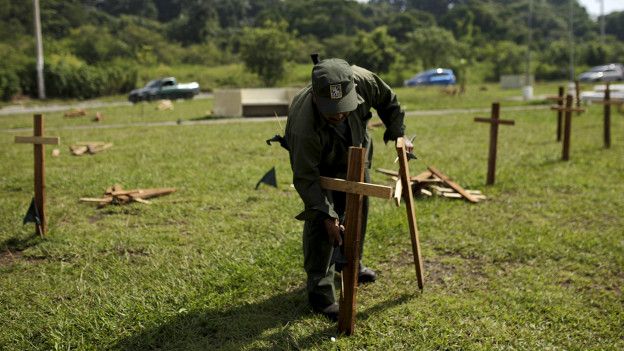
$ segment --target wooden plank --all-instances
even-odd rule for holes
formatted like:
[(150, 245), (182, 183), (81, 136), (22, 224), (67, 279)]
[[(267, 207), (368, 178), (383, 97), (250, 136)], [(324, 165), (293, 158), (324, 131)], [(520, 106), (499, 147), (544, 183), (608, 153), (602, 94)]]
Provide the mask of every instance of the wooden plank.
[[(557, 141), (561, 141), (562, 135), (563, 113), (561, 110), (558, 110), (557, 115)], [(564, 96), (564, 88), (563, 86), (559, 86), (558, 91), (558, 97), (557, 104), (559, 108), (563, 107), (565, 99)]]
[(381, 173), (384, 174), (392, 176), (399, 176), (399, 172), (396, 171), (379, 168), (377, 168), (376, 171)]
[(485, 118), (475, 117), (474, 120), (476, 122), (494, 123), (496, 124), (515, 125), (515, 121), (511, 120), (505, 120), (489, 118)]
[(570, 149), (571, 131), (571, 126), (572, 120), (571, 116), (573, 111), (575, 111), (571, 107), (573, 103), (573, 99), (572, 95), (568, 94), (566, 98), (566, 106), (564, 120), (564, 131), (562, 146), (562, 160), (567, 161), (569, 160)]
[(432, 189), (437, 191), (441, 193), (448, 192), (450, 192), (454, 193), (455, 191), (454, 189), (445, 187), (435, 186), (437, 185), (432, 185), (431, 187)]
[(434, 167), (432, 166), (428, 166), (428, 169), (435, 175), (441, 179), (449, 186), (459, 193), (467, 200), (471, 202), (476, 203), (479, 201), (476, 199), (458, 184), (454, 182), (447, 176), (442, 173)]
[(72, 145), (71, 147), (70, 145), (70, 150), (73, 155), (79, 156), (84, 154), (88, 151), (88, 147), (86, 146), (80, 146)]
[[(35, 203), (40, 219), (41, 224), (36, 227), (37, 234), (44, 237), (47, 232), (47, 223), (45, 202), (46, 196), (45, 173), (45, 145), (42, 143), (35, 143), (34, 148), (34, 179)], [(40, 114), (36, 114), (34, 117), (34, 138), (42, 138), (44, 131), (44, 117)]]
[(593, 101), (592, 104), (603, 105), (620, 105), (624, 104), (624, 101), (620, 100), (609, 99), (608, 101), (603, 100)]
[(88, 145), (87, 147), (90, 154), (94, 154), (105, 150), (110, 148), (114, 145), (111, 143), (107, 143), (103, 144), (93, 145)]
[[(610, 120), (611, 105), (606, 103), (603, 107), (603, 132), (604, 148), (610, 148), (611, 144)], [(606, 85), (604, 101), (609, 103), (610, 97), (610, 86), (608, 82)]]
[(430, 191), (425, 189), (422, 189), (420, 190), (421, 194), (428, 196), (432, 196), (433, 195)]
[(566, 112), (570, 111), (571, 112), (585, 112), (585, 109), (581, 108), (575, 108), (569, 107), (571, 108), (564, 107), (560, 107), (556, 105), (555, 106), (551, 106), (551, 108), (549, 109), (559, 111)]
[(390, 199), (393, 195), (393, 191), (392, 187), (368, 183), (347, 181), (343, 179), (326, 177), (320, 176), (320, 184), (323, 189), (348, 193), (353, 193), (366, 196), (376, 197), (384, 199)]
[(80, 198), (79, 201), (84, 202), (99, 202), (97, 203), (104, 202), (112, 202), (113, 198), (112, 197), (98, 198), (90, 198), (86, 197), (84, 198)]
[(394, 201), (396, 206), (399, 208), (403, 190), (402, 189), (402, 183), (401, 179), (398, 179), (395, 184), (394, 193), (393, 198), (394, 196)]
[(451, 193), (443, 192), (445, 193), (441, 193), (441, 196), (449, 198), (462, 198), (462, 195), (458, 193)]
[[(343, 247), (347, 262), (342, 271), (342, 285), (338, 325), (338, 334), (353, 335), (356, 315), (357, 287), (357, 282), (359, 270), (359, 253), (362, 217), (363, 195), (351, 194), (347, 193), (346, 197), (345, 220), (345, 227)], [(366, 149), (357, 147), (350, 147), (349, 152), (348, 161), (347, 180), (353, 182), (364, 182), (364, 173)]]
[(421, 173), (416, 176), (412, 176), (410, 179), (413, 181), (418, 182), (422, 182), (428, 180), (433, 175), (430, 171), (426, 171)]
[(74, 145), (80, 145), (84, 146), (95, 145), (102, 145), (106, 144), (106, 142), (94, 141), (78, 141), (80, 142), (75, 142)]
[(15, 136), (15, 143), (27, 143), (39, 145), (45, 145), (43, 144), (52, 145), (58, 145), (60, 142), (60, 137), (54, 137), (32, 136)]
[(419, 239), (419, 234), (415, 214), (414, 198), (413, 197), (412, 188), (409, 183), (409, 168), (407, 155), (407, 151), (405, 146), (405, 142), (403, 138), (397, 138), (396, 148), (399, 159), (400, 173), (403, 188), (405, 192), (405, 201), (411, 240), (418, 287), (422, 290), (424, 286), (424, 272)]

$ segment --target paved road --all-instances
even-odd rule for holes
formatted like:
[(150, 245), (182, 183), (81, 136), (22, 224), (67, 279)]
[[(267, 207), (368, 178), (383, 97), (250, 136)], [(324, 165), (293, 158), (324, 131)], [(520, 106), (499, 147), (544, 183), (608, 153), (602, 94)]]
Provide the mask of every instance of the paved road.
[[(194, 121), (190, 120), (155, 122), (144, 122), (102, 125), (93, 125), (93, 124), (77, 126), (51, 127), (45, 128), (48, 130), (80, 130), (109, 129), (135, 127), (146, 127), (190, 125), (212, 125), (238, 123), (260, 123), (264, 122), (275, 121), (276, 117), (235, 118), (222, 118)], [(433, 116), (439, 116), (461, 114), (466, 114), (487, 113), (492, 110), (489, 108), (472, 108), (468, 109), (454, 109), (432, 110), (406, 111), (406, 117)], [(521, 111), (542, 110), (549, 109), (549, 106), (522, 106), (506, 107), (504, 111)], [(32, 128), (17, 128), (15, 129), (6, 129), (0, 130), (2, 132), (13, 132), (32, 131)], [(277, 117), (281, 121), (285, 121), (287, 117)]]
[[(95, 100), (88, 100), (74, 104), (50, 104), (39, 106), (33, 106), (27, 107), (19, 105), (7, 106), (0, 109), (0, 116), (16, 114), (26, 114), (45, 113), (63, 111), (67, 111), (73, 109), (90, 109), (102, 107), (127, 106), (133, 105), (127, 101), (123, 101), (103, 102)], [(201, 93), (194, 97), (196, 99), (204, 99), (213, 97), (213, 93)]]

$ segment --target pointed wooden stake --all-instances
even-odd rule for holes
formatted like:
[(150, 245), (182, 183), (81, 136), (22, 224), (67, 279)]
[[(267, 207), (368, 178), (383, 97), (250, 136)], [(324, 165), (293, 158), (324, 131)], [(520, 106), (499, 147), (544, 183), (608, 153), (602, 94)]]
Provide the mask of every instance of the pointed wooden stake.
[(405, 201), (409, 228), (417, 280), (418, 286), (421, 291), (424, 287), (424, 272), (419, 239), (419, 234), (415, 214), (415, 209), (411, 184), (410, 179), (407, 153), (404, 138), (398, 138), (396, 147), (399, 158), (400, 171), (400, 178), (402, 183), (402, 187), (405, 195), (404, 199)]

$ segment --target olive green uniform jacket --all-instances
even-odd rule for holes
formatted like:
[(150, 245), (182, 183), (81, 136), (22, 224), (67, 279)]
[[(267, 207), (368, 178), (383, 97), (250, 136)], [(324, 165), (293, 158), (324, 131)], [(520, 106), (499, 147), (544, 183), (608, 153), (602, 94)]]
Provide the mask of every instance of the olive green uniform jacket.
[(340, 218), (320, 186), (319, 176), (346, 177), (348, 146), (361, 146), (367, 148), (367, 165), (370, 169), (370, 161), (372, 157), (372, 143), (367, 131), (367, 123), (372, 118), (371, 108), (375, 109), (385, 126), (384, 143), (404, 135), (404, 114), (392, 89), (375, 74), (357, 66), (352, 66), (359, 103), (357, 108), (349, 114), (347, 121), (350, 133), (350, 140), (341, 140), (334, 129), (320, 114), (312, 100), (312, 87), (308, 86), (296, 95), (289, 109), (285, 136), (290, 150), (290, 160), (293, 173), (293, 184), (304, 203), (305, 209), (296, 219), (309, 220), (323, 213), (327, 217)]

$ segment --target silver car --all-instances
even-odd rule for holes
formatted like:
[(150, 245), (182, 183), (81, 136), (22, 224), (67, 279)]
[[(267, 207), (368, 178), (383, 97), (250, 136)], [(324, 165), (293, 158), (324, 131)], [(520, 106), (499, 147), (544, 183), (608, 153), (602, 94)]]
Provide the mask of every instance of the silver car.
[(617, 81), (624, 80), (624, 66), (620, 64), (612, 63), (609, 64), (598, 66), (591, 68), (590, 71), (583, 73), (579, 75), (579, 80), (584, 82), (611, 81)]

